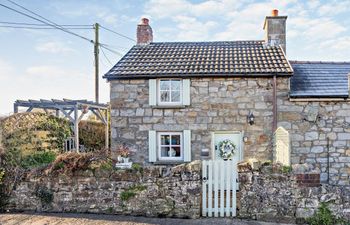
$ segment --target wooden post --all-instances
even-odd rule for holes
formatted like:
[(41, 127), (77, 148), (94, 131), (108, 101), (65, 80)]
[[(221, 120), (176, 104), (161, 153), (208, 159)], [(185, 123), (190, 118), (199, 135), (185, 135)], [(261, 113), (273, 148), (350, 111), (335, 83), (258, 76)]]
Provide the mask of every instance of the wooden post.
[(95, 29), (95, 36), (94, 47), (95, 65), (95, 99), (96, 103), (99, 103), (99, 25), (97, 22), (94, 27)]
[(106, 119), (105, 128), (105, 145), (106, 151), (109, 147), (109, 128), (108, 113), (108, 109), (106, 109), (105, 112), (106, 117), (105, 121)]
[(15, 102), (14, 107), (14, 113), (18, 113), (18, 106)]
[(79, 125), (78, 108), (76, 104), (74, 111), (74, 129), (75, 141), (75, 145), (77, 153), (79, 153)]

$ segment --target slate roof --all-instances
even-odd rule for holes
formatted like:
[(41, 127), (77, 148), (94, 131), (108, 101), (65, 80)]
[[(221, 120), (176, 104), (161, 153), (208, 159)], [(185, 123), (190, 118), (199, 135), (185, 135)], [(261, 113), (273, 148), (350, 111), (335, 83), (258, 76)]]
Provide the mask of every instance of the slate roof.
[(152, 78), (163, 77), (190, 77), (239, 76), (243, 77), (262, 76), (270, 76), (274, 75), (281, 76), (291, 76), (293, 71), (282, 50), (279, 46), (266, 46), (263, 41), (230, 41), (225, 42), (166, 42), (152, 43), (148, 45), (136, 45), (130, 49), (128, 53), (108, 72), (103, 76), (109, 80), (118, 79)]
[(350, 72), (350, 62), (314, 62), (290, 61), (291, 64), (294, 70), (294, 74), (290, 81), (290, 97), (295, 98), (310, 98), (308, 97), (317, 98), (346, 98), (349, 96), (348, 87), (348, 75)]

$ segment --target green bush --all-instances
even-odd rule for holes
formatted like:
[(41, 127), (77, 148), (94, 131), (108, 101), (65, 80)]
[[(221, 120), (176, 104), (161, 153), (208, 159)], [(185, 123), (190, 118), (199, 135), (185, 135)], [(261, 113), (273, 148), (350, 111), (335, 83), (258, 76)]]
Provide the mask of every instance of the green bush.
[(34, 168), (42, 166), (47, 165), (52, 162), (56, 159), (56, 155), (54, 152), (48, 151), (44, 151), (46, 152), (37, 152), (31, 155), (29, 155), (23, 158), (21, 162), (21, 167), (25, 168), (26, 169)]
[(282, 173), (287, 173), (285, 174), (292, 172), (292, 167), (290, 166), (283, 166), (282, 169)]
[(140, 172), (142, 175), (143, 171), (143, 167), (139, 164), (137, 163), (133, 163), (131, 168), (133, 168), (131, 169), (137, 172)]
[(126, 190), (122, 192), (121, 191), (120, 198), (122, 201), (126, 201), (129, 200), (129, 199), (134, 197), (137, 193), (147, 189), (147, 187), (145, 186), (140, 185), (137, 185), (133, 186)]
[(342, 218), (338, 218), (334, 215), (333, 214), (328, 207), (328, 204), (324, 203), (321, 203), (320, 207), (319, 207), (317, 212), (311, 217), (307, 219), (307, 223), (310, 225), (349, 225), (349, 222), (347, 222), (343, 219)]
[(105, 146), (105, 125), (101, 122), (84, 120), (79, 123), (79, 143), (84, 146), (87, 151), (102, 150)]

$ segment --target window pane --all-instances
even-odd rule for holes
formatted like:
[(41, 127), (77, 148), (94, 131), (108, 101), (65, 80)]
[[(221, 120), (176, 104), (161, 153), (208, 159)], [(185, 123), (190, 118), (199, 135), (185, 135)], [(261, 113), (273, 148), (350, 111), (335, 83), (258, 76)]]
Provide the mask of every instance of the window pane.
[(170, 102), (170, 92), (168, 91), (161, 91), (160, 94), (160, 101), (163, 102)]
[(161, 80), (160, 83), (160, 90), (170, 90), (170, 80)]
[(176, 90), (180, 91), (180, 89), (181, 81), (177, 80), (172, 80), (171, 83), (171, 88), (172, 90)]
[(169, 153), (170, 147), (161, 147), (161, 157), (169, 157)]
[(171, 97), (171, 102), (180, 102), (180, 91), (172, 91), (171, 94), (172, 94)]
[(180, 145), (180, 135), (172, 135), (171, 140), (171, 144), (174, 145)]
[(168, 135), (161, 135), (161, 145), (169, 145), (170, 143), (170, 136)]
[(172, 151), (175, 151), (175, 153), (172, 153), (172, 157), (181, 157), (181, 151), (180, 147), (172, 147)]

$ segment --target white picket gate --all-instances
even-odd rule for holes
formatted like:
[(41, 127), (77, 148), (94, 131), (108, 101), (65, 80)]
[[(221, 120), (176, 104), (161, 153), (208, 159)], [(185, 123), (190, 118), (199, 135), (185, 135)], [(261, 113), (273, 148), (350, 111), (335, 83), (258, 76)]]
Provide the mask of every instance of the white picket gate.
[(237, 179), (238, 174), (237, 171), (237, 160), (229, 160), (225, 161), (221, 160), (209, 160), (202, 162), (202, 188), (203, 186), (202, 195), (202, 216), (207, 217), (236, 217), (236, 201)]

